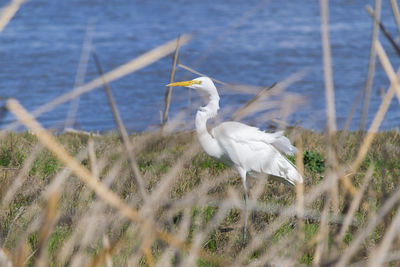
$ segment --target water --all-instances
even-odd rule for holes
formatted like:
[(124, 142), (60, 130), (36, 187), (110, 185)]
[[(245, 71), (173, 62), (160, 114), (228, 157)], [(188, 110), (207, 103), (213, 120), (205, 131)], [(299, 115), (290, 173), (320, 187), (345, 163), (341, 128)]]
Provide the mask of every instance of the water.
[[(310, 70), (309, 75), (290, 87), (289, 91), (305, 97), (308, 101), (286, 120), (290, 123), (297, 123), (311, 129), (322, 130), (325, 126), (325, 94), (322, 65), (319, 7), (318, 1), (268, 1), (260, 5), (260, 1), (161, 1), (93, 1), (30, 0), (18, 12), (13, 20), (0, 35), (0, 97), (16, 97), (27, 109), (32, 110), (73, 88), (83, 42), (88, 23), (94, 23), (93, 44), (101, 61), (104, 70), (108, 71), (149, 50), (170, 40), (183, 33), (191, 33), (195, 37), (188, 45), (181, 48), (179, 60), (184, 64), (195, 67), (199, 71), (229, 83), (237, 83), (255, 85), (269, 85), (301, 70), (307, 66)], [(330, 31), (338, 127), (342, 127), (358, 91), (364, 86), (367, 73), (372, 22), (365, 9), (366, 4), (373, 5), (373, 1), (344, 0), (330, 2)], [(122, 118), (129, 131), (142, 131), (160, 123), (160, 113), (163, 109), (165, 85), (169, 81), (171, 57), (167, 57), (139, 71), (111, 84)], [(99, 88), (81, 97), (75, 128), (94, 131), (106, 131), (116, 127), (103, 89)], [(377, 63), (368, 116), (368, 126), (381, 103), (380, 88), (387, 90), (389, 82), (381, 67)], [(68, 102), (43, 115), (38, 119), (47, 127), (62, 127), (69, 108)], [(171, 116), (188, 107), (188, 91), (181, 87), (173, 90)], [(398, 100), (394, 99), (380, 129), (398, 128), (400, 115)], [(251, 95), (227, 94), (223, 90), (221, 96), (221, 107), (237, 108), (251, 98)], [(383, 2), (382, 21), (394, 37), (398, 35), (388, 0)], [(394, 50), (381, 34), (380, 38), (396, 69), (399, 62)], [(98, 76), (92, 58), (89, 63), (85, 80), (90, 81)], [(176, 80), (190, 79), (197, 76), (178, 68)], [(361, 109), (359, 104), (351, 129), (357, 129), (360, 123)], [(250, 117), (242, 120), (262, 127), (269, 123)], [(185, 121), (192, 122), (195, 106)], [(190, 101), (200, 100), (192, 91)], [(6, 124), (14, 119), (10, 115), (5, 118)]]

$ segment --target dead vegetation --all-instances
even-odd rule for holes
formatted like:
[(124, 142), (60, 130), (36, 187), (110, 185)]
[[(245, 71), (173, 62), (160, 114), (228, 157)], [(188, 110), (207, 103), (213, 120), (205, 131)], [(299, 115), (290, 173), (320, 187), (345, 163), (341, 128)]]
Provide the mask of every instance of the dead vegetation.
[[(352, 180), (357, 190), (355, 197), (340, 183), (338, 193), (338, 210), (334, 210), (332, 205), (325, 211), (329, 196), (323, 192), (311, 202), (306, 199), (326, 178), (326, 148), (324, 135), (295, 127), (288, 134), (299, 135), (303, 144), (303, 157), (305, 177), (304, 196), (306, 200), (301, 218), (296, 209), (296, 190), (270, 179), (251, 179), (251, 216), (249, 244), (244, 248), (241, 243), (243, 198), (240, 177), (199, 150), (194, 133), (181, 132), (165, 136), (155, 133), (145, 133), (130, 138), (133, 144), (146, 140), (136, 152), (139, 169), (145, 184), (148, 200), (144, 201), (139, 197), (128, 160), (117, 134), (111, 134), (93, 137), (75, 133), (58, 135), (57, 140), (86, 168), (92, 171), (97, 168), (98, 180), (132, 208), (138, 211), (138, 220), (133, 223), (126, 219), (119, 207), (114, 207), (100, 196), (92, 193), (90, 187), (78, 180), (69, 168), (65, 168), (58, 158), (41, 147), (37, 137), (29, 133), (9, 133), (1, 140), (1, 193), (0, 238), (5, 255), (25, 256), (27, 264), (37, 264), (40, 259), (47, 265), (73, 264), (86, 265), (93, 261), (106, 262), (107, 258), (117, 266), (149, 262), (143, 254), (143, 242), (148, 236), (142, 231), (164, 231), (173, 235), (181, 244), (158, 239), (155, 232), (149, 244), (150, 254), (155, 263), (161, 265), (178, 261), (182, 263), (190, 260), (190, 254), (197, 255), (193, 260), (201, 265), (227, 264), (231, 262), (244, 264), (265, 262), (278, 263), (291, 259), (295, 263), (312, 264), (317, 250), (320, 236), (321, 221), (325, 215), (327, 242), (324, 251), (323, 263), (337, 260), (369, 221), (396, 192), (399, 179), (400, 136), (396, 131), (378, 134), (365, 160)], [(352, 261), (364, 261), (382, 239), (396, 214), (395, 204), (380, 220), (354, 255)], [(349, 165), (354, 158), (361, 133), (346, 133), (343, 149), (338, 153), (340, 164)], [(29, 170), (15, 190), (16, 177), (25, 172), (28, 163)], [(153, 229), (143, 229), (142, 220), (152, 224)], [(400, 248), (397, 238), (392, 247), (393, 251)], [(89, 152), (89, 142), (94, 143), (94, 153)], [(350, 219), (344, 224), (344, 218), (352, 212)], [(5, 197), (10, 189), (14, 192), (12, 196)], [(36, 157), (33, 161), (28, 157), (34, 153)], [(208, 260), (201, 259), (202, 252)]]
[[(15, 115), (19, 121), (6, 126), (0, 133), (0, 265), (9, 266), (155, 266), (206, 266), (247, 265), (251, 266), (318, 265), (385, 265), (398, 263), (400, 244), (398, 232), (400, 221), (398, 206), (400, 199), (399, 176), (400, 168), (400, 136), (397, 131), (377, 132), (392, 99), (396, 96), (400, 102), (399, 73), (395, 71), (376, 35), (380, 15), (368, 8), (375, 22), (369, 66), (375, 65), (375, 52), (391, 83), (368, 131), (352, 132), (336, 130), (334, 92), (330, 58), (327, 0), (321, 0), (322, 35), (326, 88), (327, 132), (319, 133), (296, 127), (289, 127), (283, 122), (275, 120), (278, 128), (286, 127), (286, 133), (299, 149), (298, 155), (291, 159), (304, 174), (304, 185), (291, 188), (266, 177), (262, 179), (252, 179), (249, 205), (252, 211), (247, 242), (241, 243), (244, 204), (240, 178), (232, 171), (203, 153), (193, 132), (182, 132), (175, 130), (180, 124), (179, 115), (166, 123), (165, 114), (161, 130), (128, 136), (114, 103), (108, 83), (142, 68), (175, 51), (173, 65), (194, 72), (191, 68), (177, 62), (178, 45), (175, 39), (115, 69), (103, 74), (98, 61), (100, 77), (82, 85), (29, 113), (15, 100), (9, 99), (4, 108)], [(119, 132), (96, 135), (88, 133), (52, 133), (42, 128), (35, 118), (57, 106), (101, 86), (105, 86)], [(235, 113), (228, 109), (226, 113), (242, 118), (253, 112), (262, 113), (267, 110), (260, 118), (264, 121), (279, 114), (285, 119), (302, 100), (300, 96), (283, 92), (287, 87), (301, 78), (305, 71), (300, 72), (272, 86), (255, 87), (232, 85), (213, 79), (234, 91), (253, 91), (257, 95)], [(24, 1), (13, 0), (0, 15), (0, 33)], [(372, 77), (369, 77), (365, 101), (364, 118), (368, 109), (368, 100)], [(21, 123), (30, 131), (16, 133), (12, 131)], [(190, 38), (184, 35), (179, 38), (179, 45), (185, 45)], [(394, 16), (398, 18), (397, 2), (392, 1)], [(375, 10), (380, 11), (380, 1), (376, 0)]]

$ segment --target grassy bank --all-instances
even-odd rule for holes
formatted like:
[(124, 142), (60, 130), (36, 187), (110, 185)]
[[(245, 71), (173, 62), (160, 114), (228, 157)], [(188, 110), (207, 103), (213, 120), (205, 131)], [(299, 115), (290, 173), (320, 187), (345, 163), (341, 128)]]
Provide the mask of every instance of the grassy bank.
[[(131, 137), (138, 167), (143, 178), (149, 198), (145, 201), (139, 194), (124, 148), (117, 135), (112, 133), (98, 136), (65, 133), (57, 136), (57, 140), (83, 165), (122, 199), (160, 229), (168, 231), (192, 248), (201, 248), (214, 257), (216, 262), (194, 257), (192, 251), (183, 251), (157, 239), (145, 225), (131, 222), (103, 201), (62, 164), (59, 159), (42, 147), (35, 136), (29, 133), (9, 133), (0, 142), (0, 241), (3, 253), (17, 264), (60, 266), (64, 265), (111, 264), (115, 266), (151, 264), (151, 260), (163, 267), (165, 263), (186, 265), (196, 261), (199, 266), (211, 266), (230, 263), (255, 265), (280, 262), (311, 264), (316, 261), (326, 264), (338, 261), (343, 253), (350, 248), (359, 234), (370, 222), (398, 187), (400, 170), (400, 135), (395, 131), (378, 133), (359, 170), (349, 176), (355, 192), (341, 182), (322, 192), (308, 204), (307, 200), (324, 181), (329, 170), (339, 167), (326, 164), (327, 152), (325, 135), (300, 129), (293, 129), (287, 134), (301, 145), (304, 165), (304, 206), (301, 214), (296, 202), (296, 190), (272, 179), (250, 179), (251, 188), (250, 195), (253, 213), (250, 219), (249, 239), (246, 246), (242, 245), (243, 205), (243, 192), (240, 178), (236, 172), (213, 160), (199, 149), (195, 133), (178, 133), (168, 136), (152, 133), (145, 133)], [(380, 216), (379, 221), (356, 248), (350, 262), (363, 262), (373, 253), (387, 233), (397, 209), (396, 205), (389, 207), (390, 211)], [(336, 144), (339, 166), (350, 166), (354, 159), (363, 136), (357, 132), (346, 134), (343, 140), (337, 133)], [(354, 211), (349, 227), (343, 225), (344, 217)], [(392, 251), (400, 249), (400, 240), (394, 237)], [(151, 250), (151, 256), (146, 256), (145, 243)], [(368, 174), (369, 167), (372, 172), (370, 181)]]

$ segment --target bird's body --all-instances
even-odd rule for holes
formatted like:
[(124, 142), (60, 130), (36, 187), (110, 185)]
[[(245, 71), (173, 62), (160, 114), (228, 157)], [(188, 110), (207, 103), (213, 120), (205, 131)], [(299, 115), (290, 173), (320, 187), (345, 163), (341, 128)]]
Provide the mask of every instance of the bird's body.
[(217, 141), (223, 152), (222, 161), (226, 161), (225, 158), (229, 159), (233, 166), (238, 169), (240, 168), (249, 173), (263, 173), (279, 177), (290, 184), (295, 186), (295, 182), (301, 182), (302, 179), (293, 164), (284, 157), (280, 152), (291, 155), (295, 153), (295, 149), (287, 138), (283, 136), (283, 132), (271, 133), (266, 133), (256, 128), (237, 122), (229, 121), (231, 122), (225, 122), (212, 129), (211, 134)]
[(209, 96), (209, 101), (207, 105), (199, 108), (196, 114), (195, 124), (198, 138), (201, 145), (207, 154), (220, 161), (235, 168), (240, 174), (244, 186), (246, 206), (245, 225), (245, 230), (247, 223), (247, 182), (246, 184), (247, 173), (256, 173), (267, 174), (279, 178), (292, 185), (303, 182), (302, 176), (298, 172), (293, 164), (281, 154), (281, 152), (292, 156), (296, 151), (296, 147), (292, 146), (289, 140), (283, 136), (283, 132), (269, 133), (264, 132), (255, 127), (252, 127), (242, 123), (231, 121), (222, 123), (214, 128), (209, 132), (206, 125), (208, 119), (215, 117), (219, 108), (219, 96), (216, 88), (212, 80), (207, 77), (200, 77), (191, 81), (172, 83), (167, 86), (183, 86), (188, 87), (206, 92)]

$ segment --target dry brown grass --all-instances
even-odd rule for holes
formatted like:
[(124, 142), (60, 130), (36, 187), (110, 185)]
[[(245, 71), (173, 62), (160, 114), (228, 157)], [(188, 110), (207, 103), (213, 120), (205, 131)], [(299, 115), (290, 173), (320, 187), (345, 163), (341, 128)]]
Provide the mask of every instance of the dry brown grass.
[[(250, 238), (246, 247), (241, 245), (241, 236), (243, 200), (240, 178), (233, 172), (210, 158), (200, 151), (193, 133), (179, 133), (169, 136), (148, 133), (131, 138), (133, 144), (146, 139), (141, 149), (136, 150), (139, 168), (145, 181), (149, 199), (145, 201), (139, 197), (122, 144), (116, 135), (109, 135), (89, 138), (85, 135), (69, 134), (60, 135), (57, 140), (88, 169), (94, 169), (92, 155), (96, 154), (100, 184), (105, 184), (121, 200), (137, 210), (138, 218), (130, 222), (125, 217), (132, 218), (129, 212), (118, 213), (120, 203), (113, 208), (113, 202), (103, 198), (97, 189), (93, 190), (99, 197), (90, 193), (89, 187), (75, 179), (74, 168), (64, 169), (55, 157), (43, 150), (39, 151), (26, 181), (19, 186), (12, 201), (1, 209), (6, 212), (1, 214), (1, 239), (4, 249), (14, 258), (26, 257), (28, 263), (57, 264), (64, 263), (95, 266), (107, 259), (117, 266), (130, 263), (134, 265), (151, 261), (158, 265), (165, 265), (177, 261), (183, 265), (197, 262), (201, 265), (222, 265), (234, 262), (238, 264), (283, 263), (313, 263), (316, 256), (320, 264), (338, 260), (360, 233), (365, 243), (356, 247), (352, 261), (362, 261), (385, 236), (386, 229), (395, 231), (387, 214), (392, 213), (395, 217), (399, 171), (389, 172), (399, 166), (396, 160), (400, 155), (400, 135), (396, 132), (378, 134), (364, 162), (352, 181), (359, 190), (354, 199), (346, 191), (340, 190), (338, 212), (326, 204), (330, 197), (330, 187), (321, 189), (320, 185), (328, 181), (319, 166), (318, 154), (326, 161), (325, 139), (323, 135), (296, 128), (290, 133), (299, 137), (298, 145), (315, 156), (305, 157), (304, 168), (305, 177), (303, 209), (300, 213), (296, 199), (296, 191), (277, 182), (264, 179), (252, 181), (250, 205), (254, 213), (250, 226)], [(29, 133), (9, 134), (1, 143), (3, 148), (9, 146), (10, 138), (14, 139), (12, 157), (17, 158), (18, 151), (27, 155), (37, 147), (38, 137)], [(346, 165), (355, 157), (359, 133), (347, 133), (344, 147), (339, 155), (339, 163)], [(23, 172), (29, 157), (19, 163), (12, 159), (10, 167), (2, 170), (2, 200), (11, 185), (12, 173)], [(379, 251), (390, 252), (397, 248), (396, 238), (390, 250), (385, 248)], [(386, 201), (390, 202), (384, 213), (379, 214), (380, 207), (385, 205)], [(51, 161), (58, 167), (42, 166)], [(95, 153), (89, 151), (92, 141)], [(103, 241), (105, 236), (109, 241), (108, 246)], [(198, 262), (198, 257), (209, 260)], [(370, 227), (371, 217), (375, 223)], [(329, 238), (333, 244), (326, 245)]]
[[(107, 83), (131, 73), (176, 50), (176, 39), (161, 46), (105, 74), (100, 71), (100, 77), (46, 104), (30, 114), (15, 100), (9, 99), (6, 106), (29, 131), (18, 133), (2, 130), (0, 137), (0, 265), (9, 266), (137, 266), (206, 266), (247, 265), (251, 266), (322, 265), (346, 266), (352, 263), (373, 266), (398, 262), (396, 255), (400, 248), (399, 230), (400, 218), (398, 204), (400, 200), (400, 134), (396, 131), (378, 133), (378, 129), (394, 96), (400, 101), (399, 74), (395, 72), (382, 46), (374, 33), (371, 55), (376, 53), (391, 83), (367, 133), (336, 131), (333, 77), (330, 60), (328, 7), (327, 0), (321, 0), (321, 24), (326, 86), (327, 132), (319, 133), (296, 127), (288, 127), (285, 131), (300, 151), (293, 160), (305, 178), (304, 184), (294, 189), (266, 177), (251, 180), (249, 206), (252, 212), (248, 240), (242, 244), (242, 231), (244, 208), (242, 185), (237, 174), (204, 154), (201, 150), (193, 132), (180, 132), (175, 129), (173, 121), (165, 125), (164, 131), (143, 133), (129, 136), (121, 120)], [(46, 130), (35, 120), (35, 116), (102, 85), (106, 89), (119, 132), (95, 136), (89, 133), (66, 133), (55, 135)], [(215, 81), (237, 91), (255, 92), (255, 98), (240, 109), (240, 118), (252, 112), (265, 112), (262, 119), (280, 114), (283, 119), (302, 103), (302, 97), (285, 92), (286, 88), (306, 74), (303, 70), (278, 83), (270, 90)], [(0, 32), (19, 8), (21, 1), (13, 1), (1, 16)], [(190, 39), (184, 35), (180, 38), (180, 45), (187, 43)], [(394, 16), (398, 19), (397, 5), (392, 1)], [(197, 73), (194, 69), (178, 63), (181, 68)], [(257, 7), (234, 25), (257, 11)], [(265, 110), (265, 105), (274, 106), (275, 110)], [(270, 100), (272, 95), (281, 99)], [(178, 61), (176, 54), (173, 65)]]

